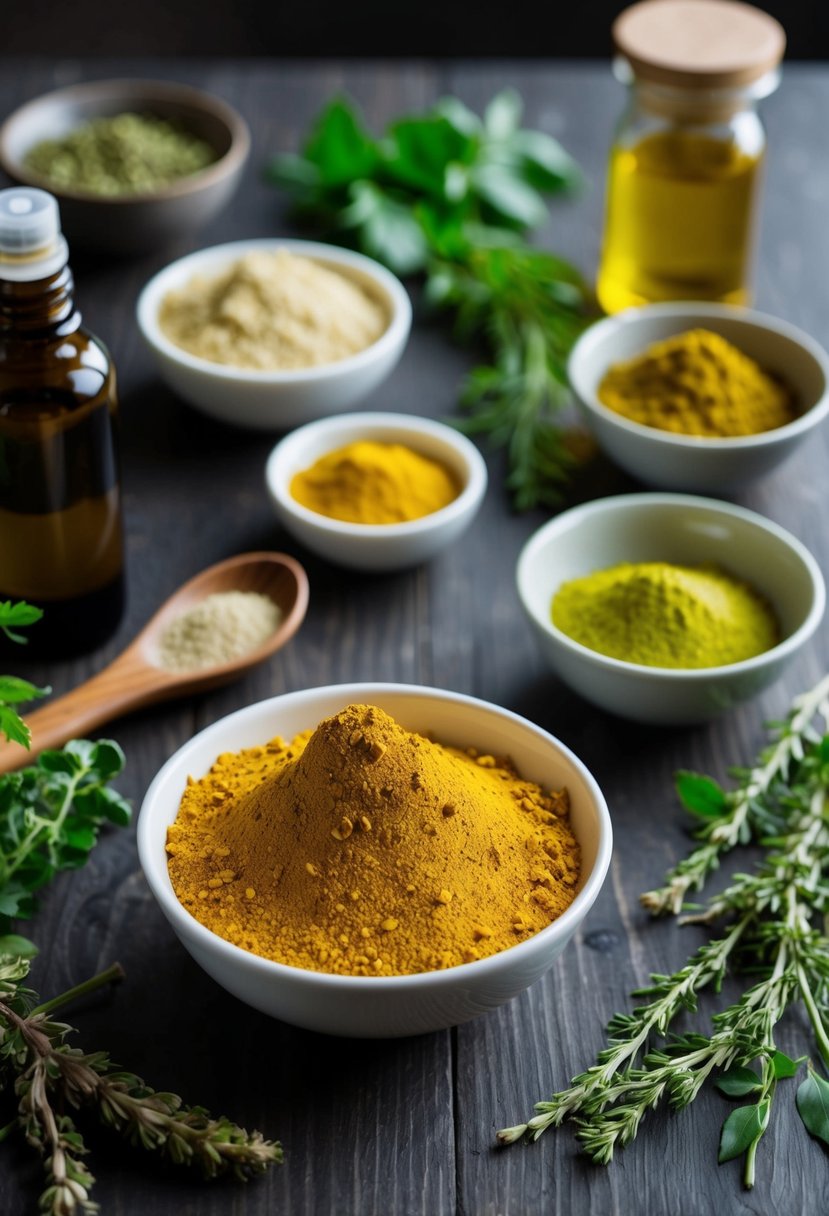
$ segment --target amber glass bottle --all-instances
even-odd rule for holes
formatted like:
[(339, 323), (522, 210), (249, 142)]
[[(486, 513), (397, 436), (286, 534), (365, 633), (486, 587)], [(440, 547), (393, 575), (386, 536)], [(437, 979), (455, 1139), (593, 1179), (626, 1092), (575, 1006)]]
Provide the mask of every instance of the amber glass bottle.
[(73, 296), (73, 284), (55, 198), (40, 190), (17, 188), (0, 191), (0, 599), (24, 599), (44, 609), (44, 619), (28, 631), (31, 653), (70, 654), (94, 647), (114, 629), (122, 613), (124, 596), (121, 509), (116, 433), (117, 411), (114, 369), (107, 351), (99, 340), (83, 329)]

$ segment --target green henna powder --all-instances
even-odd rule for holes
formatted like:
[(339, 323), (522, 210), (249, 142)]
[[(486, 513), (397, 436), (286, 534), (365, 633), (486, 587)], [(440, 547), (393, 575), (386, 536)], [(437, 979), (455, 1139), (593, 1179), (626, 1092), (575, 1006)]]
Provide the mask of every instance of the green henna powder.
[(695, 669), (732, 664), (767, 651), (780, 640), (779, 625), (769, 604), (755, 590), (712, 565), (691, 567), (659, 562), (623, 563), (562, 584), (552, 601), (552, 623), (575, 641), (595, 651), (620, 660), (647, 666)]

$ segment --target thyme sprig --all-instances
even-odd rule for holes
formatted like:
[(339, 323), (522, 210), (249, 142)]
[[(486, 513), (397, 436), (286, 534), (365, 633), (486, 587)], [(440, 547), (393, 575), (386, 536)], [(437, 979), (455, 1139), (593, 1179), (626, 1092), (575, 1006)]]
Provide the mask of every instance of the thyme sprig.
[[(646, 1114), (664, 1102), (675, 1111), (690, 1104), (710, 1079), (729, 1097), (752, 1099), (729, 1114), (722, 1126), (719, 1161), (745, 1156), (744, 1181), (748, 1188), (755, 1184), (757, 1148), (769, 1124), (779, 1081), (795, 1075), (803, 1061), (791, 1059), (776, 1048), (775, 1029), (787, 1010), (800, 1002), (810, 1020), (816, 1055), (829, 1071), (829, 943), (824, 924), (829, 908), (829, 732), (829, 676), (796, 701), (751, 769), (734, 771), (739, 785), (728, 793), (710, 778), (681, 773), (677, 788), (686, 807), (704, 823), (697, 835), (703, 843), (669, 873), (663, 886), (642, 896), (642, 902), (655, 915), (680, 912), (687, 892), (700, 889), (725, 852), (739, 844), (759, 843), (765, 852), (751, 871), (736, 874), (723, 891), (683, 918), (684, 923), (723, 924), (722, 935), (700, 947), (673, 975), (653, 975), (649, 986), (632, 993), (650, 1000), (610, 1019), (606, 1044), (593, 1066), (574, 1078), (569, 1087), (538, 1103), (530, 1120), (497, 1133), (503, 1145), (525, 1137), (536, 1140), (549, 1128), (573, 1119), (583, 1147), (596, 1163), (609, 1164), (616, 1150), (633, 1141)], [(710, 1034), (673, 1031), (674, 1020), (682, 1013), (694, 1014), (704, 989), (718, 993), (728, 972), (751, 973), (753, 981), (736, 1001), (712, 1015)], [(829, 1082), (811, 1067), (797, 1092), (797, 1108), (808, 1131), (829, 1144)]]
[(14, 1090), (18, 1101), (17, 1119), (2, 1132), (9, 1134), (17, 1127), (44, 1159), (46, 1186), (40, 1197), (40, 1211), (51, 1216), (96, 1213), (99, 1207), (89, 1196), (95, 1179), (85, 1161), (88, 1151), (71, 1111), (94, 1108), (100, 1120), (124, 1136), (131, 1144), (160, 1153), (175, 1163), (197, 1167), (206, 1179), (229, 1173), (245, 1181), (282, 1159), (281, 1147), (255, 1131), (249, 1133), (226, 1118), (212, 1118), (202, 1106), (185, 1106), (177, 1094), (153, 1091), (138, 1075), (118, 1068), (104, 1052), (85, 1053), (65, 1042), (74, 1029), (69, 1024), (54, 1020), (51, 1015), (69, 1001), (123, 977), (118, 964), (54, 999), (40, 1005), (35, 993), (21, 984), (28, 972), (28, 960), (0, 954), (0, 1081)]

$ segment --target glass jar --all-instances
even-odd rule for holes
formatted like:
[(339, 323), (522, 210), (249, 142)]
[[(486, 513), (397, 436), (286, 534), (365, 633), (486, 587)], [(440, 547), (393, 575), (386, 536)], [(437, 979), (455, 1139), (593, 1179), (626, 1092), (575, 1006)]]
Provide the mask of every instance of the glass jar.
[(69, 655), (98, 645), (116, 626), (123, 610), (123, 545), (117, 443), (117, 406), (114, 369), (104, 344), (82, 327), (55, 199), (42, 190), (15, 188), (0, 192), (0, 599), (27, 600), (44, 610), (44, 618), (29, 633), (32, 653)]
[(776, 87), (784, 42), (783, 30), (769, 15), (730, 0), (646, 0), (623, 13), (614, 25), (617, 75), (629, 86), (630, 98), (612, 145), (608, 173), (604, 238), (597, 283), (599, 302), (608, 313), (651, 302), (682, 299), (742, 304), (750, 303), (752, 259), (759, 191), (765, 152), (765, 133), (754, 106)]

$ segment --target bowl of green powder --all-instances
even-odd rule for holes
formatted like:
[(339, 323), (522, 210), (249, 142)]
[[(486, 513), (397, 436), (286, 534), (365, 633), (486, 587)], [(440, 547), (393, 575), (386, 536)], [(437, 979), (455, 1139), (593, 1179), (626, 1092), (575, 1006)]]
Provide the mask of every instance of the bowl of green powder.
[(712, 719), (757, 695), (776, 679), (811, 638), (823, 617), (826, 588), (814, 558), (796, 538), (760, 515), (720, 501), (685, 495), (650, 493), (606, 498), (566, 511), (534, 533), (523, 549), (516, 569), (519, 596), (546, 658), (563, 682), (592, 703), (619, 716), (646, 723), (680, 725)]
[(189, 86), (161, 81), (111, 80), (68, 86), (32, 100), (13, 113), (0, 128), (0, 165), (16, 181), (48, 190), (59, 200), (62, 224), (71, 246), (112, 253), (137, 253), (165, 245), (185, 236), (215, 216), (235, 191), (249, 151), (250, 138), (245, 121), (226, 102)]

